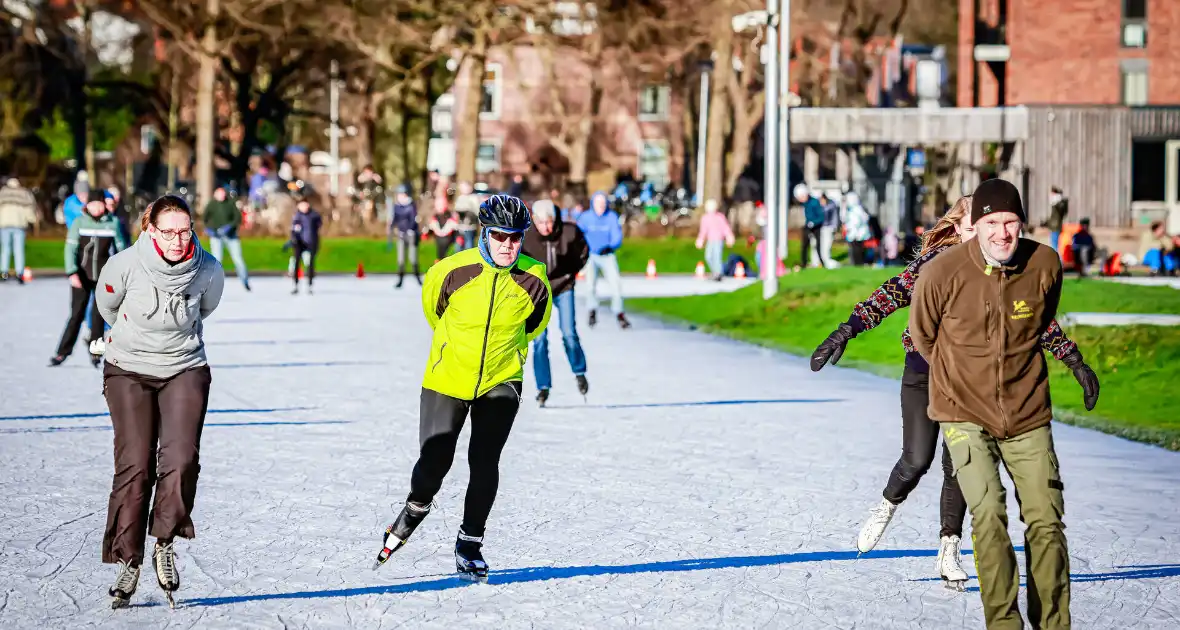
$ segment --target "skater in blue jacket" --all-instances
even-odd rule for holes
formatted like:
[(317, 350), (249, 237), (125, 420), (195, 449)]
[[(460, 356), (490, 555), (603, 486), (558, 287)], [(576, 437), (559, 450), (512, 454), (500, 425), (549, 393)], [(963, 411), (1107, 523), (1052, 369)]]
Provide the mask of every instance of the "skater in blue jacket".
[(619, 266), (614, 252), (622, 246), (623, 238), (619, 215), (609, 208), (606, 195), (600, 191), (593, 194), (591, 202), (591, 211), (581, 213), (577, 219), (577, 225), (584, 234), (590, 249), (589, 261), (586, 272), (589, 283), (588, 294), (589, 326), (594, 327), (597, 322), (596, 311), (599, 302), (595, 291), (598, 274), (600, 270), (611, 291), (611, 308), (621, 328), (626, 329), (632, 326), (625, 317)]

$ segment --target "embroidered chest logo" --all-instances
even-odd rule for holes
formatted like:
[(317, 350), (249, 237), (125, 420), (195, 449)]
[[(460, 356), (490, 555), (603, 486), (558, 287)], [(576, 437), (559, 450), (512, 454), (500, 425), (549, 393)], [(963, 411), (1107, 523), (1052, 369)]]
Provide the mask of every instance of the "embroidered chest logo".
[(1010, 317), (1012, 319), (1026, 319), (1033, 316), (1033, 311), (1024, 300), (1013, 300), (1013, 311)]

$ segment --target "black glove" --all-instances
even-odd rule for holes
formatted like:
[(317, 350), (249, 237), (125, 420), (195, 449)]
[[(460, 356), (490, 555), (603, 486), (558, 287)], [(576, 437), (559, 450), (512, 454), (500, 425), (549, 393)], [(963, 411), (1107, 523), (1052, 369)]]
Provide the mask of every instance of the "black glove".
[(615, 252), (615, 249), (610, 247), (606, 247), (599, 251), (598, 254), (603, 256), (611, 254)]
[(841, 324), (817, 347), (810, 360), (810, 367), (813, 372), (817, 372), (829, 362), (834, 365), (838, 363), (848, 343), (856, 334), (851, 325), (846, 322)]
[(1085, 407), (1089, 411), (1094, 408), (1098, 400), (1100, 387), (1098, 378), (1094, 371), (1085, 363), (1080, 351), (1075, 351), (1061, 359), (1063, 363), (1071, 369), (1076, 379), (1082, 388)]

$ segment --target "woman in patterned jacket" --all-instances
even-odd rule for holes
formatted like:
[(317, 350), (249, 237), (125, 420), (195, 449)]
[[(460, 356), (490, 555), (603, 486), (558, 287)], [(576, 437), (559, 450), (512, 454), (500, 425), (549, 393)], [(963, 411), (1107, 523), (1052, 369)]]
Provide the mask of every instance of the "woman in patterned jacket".
[[(916, 487), (933, 462), (939, 435), (939, 424), (927, 417), (929, 365), (915, 349), (908, 328), (901, 335), (906, 361), (901, 390), (903, 429), (903, 451), (888, 478), (881, 503), (872, 510), (858, 537), (858, 550), (863, 553), (872, 550), (881, 538), (896, 509)], [(837, 363), (850, 339), (877, 326), (889, 315), (910, 305), (913, 288), (922, 267), (940, 253), (957, 244), (974, 238), (976, 232), (970, 222), (971, 198), (967, 196), (960, 199), (924, 237), (918, 256), (902, 273), (887, 280), (868, 298), (855, 306), (850, 317), (822, 342), (811, 357), (811, 370), (818, 371), (829, 362)], [(949, 455), (944, 445), (942, 463), (944, 476), (940, 507), (941, 532), (938, 565), (941, 576), (949, 587), (961, 590), (967, 577), (959, 562), (962, 528), (967, 506), (957, 482)], [(1097, 379), (1083, 360), (1076, 344), (1067, 337), (1057, 322), (1053, 321), (1041, 339), (1041, 347), (1071, 368), (1083, 387), (1087, 406), (1091, 408), (1097, 397)]]

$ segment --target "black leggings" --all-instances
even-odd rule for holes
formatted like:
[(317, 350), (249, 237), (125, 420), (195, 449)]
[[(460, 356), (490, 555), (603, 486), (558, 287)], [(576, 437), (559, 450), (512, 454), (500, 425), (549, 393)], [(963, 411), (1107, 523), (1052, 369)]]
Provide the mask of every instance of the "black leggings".
[(297, 287), (298, 284), (299, 272), (300, 267), (303, 263), (303, 255), (305, 252), (308, 256), (305, 272), (309, 287), (313, 284), (315, 276), (315, 260), (317, 253), (316, 249), (309, 247), (300, 241), (296, 240), (294, 245), (295, 267), (295, 272), (292, 277)]
[(435, 238), (437, 253), (437, 261), (446, 258), (451, 247), (455, 242), (456, 238), (456, 234), (453, 232), (445, 236), (436, 236)]
[(71, 354), (77, 342), (82, 324), (86, 317), (87, 305), (91, 308), (89, 321), (90, 333), (90, 341), (102, 338), (104, 334), (103, 318), (95, 302), (94, 292), (97, 285), (95, 280), (91, 280), (85, 273), (77, 272), (82, 288), (70, 288), (71, 294), (70, 317), (64, 330), (56, 352), (57, 356), (67, 357)]
[(821, 236), (822, 225), (813, 227), (805, 227), (802, 234), (801, 253), (801, 267), (805, 268), (809, 265), (810, 251), (813, 239), (821, 269), (827, 267), (827, 262), (824, 258)]
[[(928, 375), (906, 367), (902, 380), (901, 397), (903, 424), (903, 445), (902, 454), (892, 470), (883, 494), (884, 498), (895, 504), (901, 504), (915, 488), (933, 463), (936, 447), (940, 440), (940, 425), (929, 418), (927, 408), (929, 400)], [(941, 536), (955, 535), (961, 537), (967, 506), (964, 497), (955, 477), (950, 455), (944, 443), (942, 455), (943, 481), (940, 505)]]
[(426, 504), (433, 500), (452, 464), (460, 432), (469, 412), (473, 421), (468, 454), (470, 478), (465, 501), (463, 532), (471, 536), (482, 537), (498, 488), (498, 463), (520, 405), (521, 382), (503, 383), (473, 401), (460, 400), (423, 388), (420, 405), (420, 457), (413, 469), (409, 501)]

